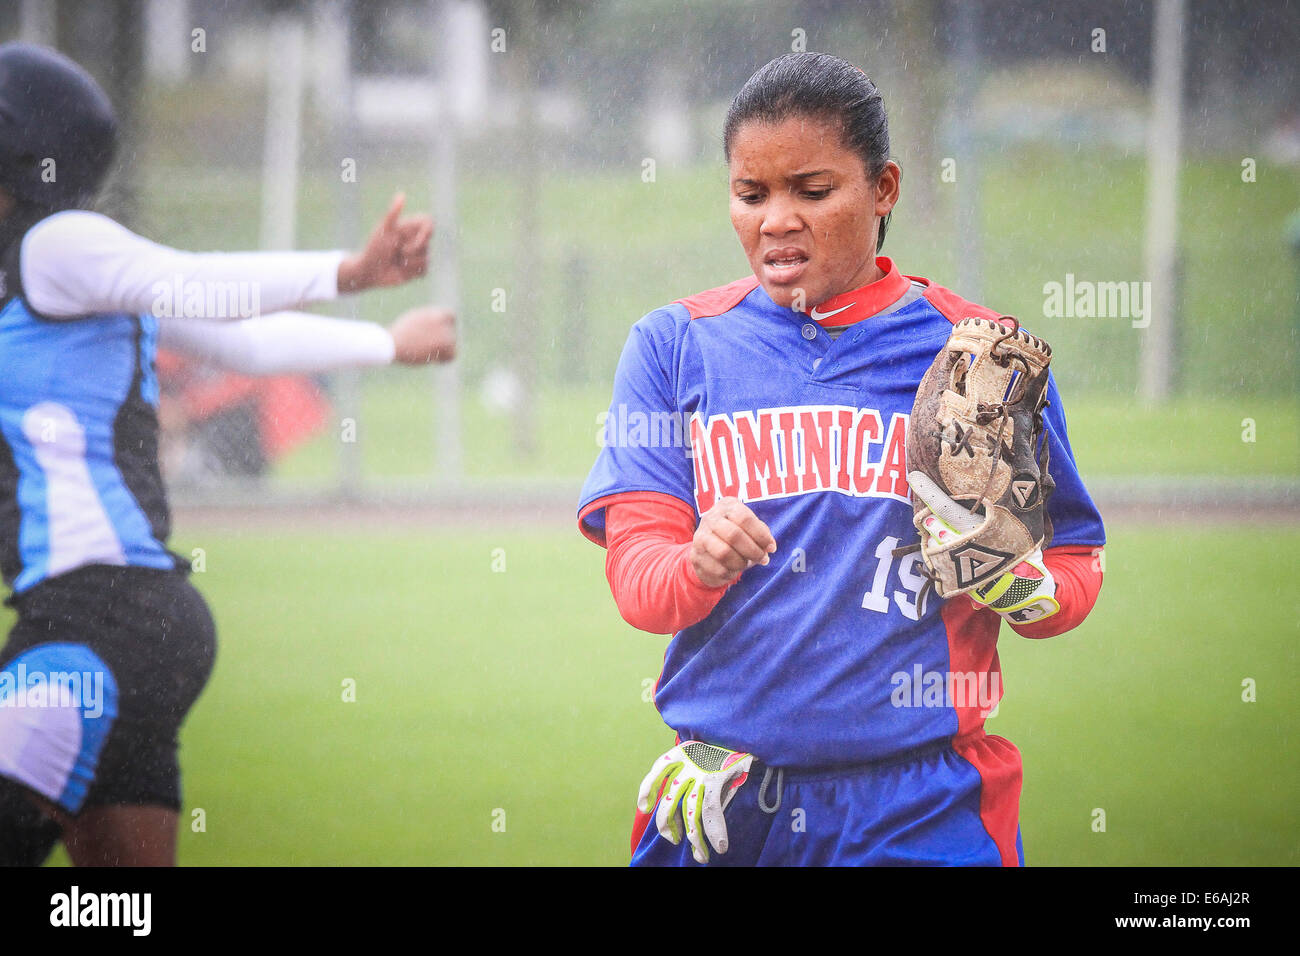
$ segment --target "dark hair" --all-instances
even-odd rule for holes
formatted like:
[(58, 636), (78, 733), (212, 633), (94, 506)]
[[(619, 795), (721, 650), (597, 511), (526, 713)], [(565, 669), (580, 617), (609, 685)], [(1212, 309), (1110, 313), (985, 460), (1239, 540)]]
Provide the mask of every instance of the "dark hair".
[[(862, 158), (870, 181), (876, 180), (884, 170), (890, 151), (888, 122), (882, 97), (875, 85), (862, 70), (842, 58), (822, 53), (790, 53), (774, 59), (754, 73), (735, 96), (727, 112), (723, 135), (724, 155), (729, 162), (734, 138), (741, 126), (752, 121), (774, 124), (795, 116), (817, 117), (838, 124), (844, 145)], [(881, 219), (877, 241), (877, 252), (881, 248), (892, 212)]]

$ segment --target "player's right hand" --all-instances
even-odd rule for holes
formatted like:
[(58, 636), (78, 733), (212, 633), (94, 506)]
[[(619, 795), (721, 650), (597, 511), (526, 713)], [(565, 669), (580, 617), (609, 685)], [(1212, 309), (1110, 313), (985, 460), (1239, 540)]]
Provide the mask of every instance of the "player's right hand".
[(738, 752), (692, 740), (679, 743), (656, 760), (640, 787), (637, 806), (642, 813), (650, 813), (656, 804), (655, 823), (658, 832), (673, 845), (680, 845), (683, 827), (695, 860), (703, 865), (709, 861), (709, 844), (720, 854), (725, 854), (729, 847), (724, 812), (738, 788), (745, 782), (754, 758), (751, 754)]
[(736, 498), (722, 498), (702, 516), (690, 548), (690, 562), (697, 576), (706, 587), (717, 588), (731, 583), (750, 567), (768, 564), (771, 554), (777, 550), (777, 544), (768, 526), (757, 517), (748, 506)]
[(389, 327), (395, 346), (394, 362), (409, 365), (416, 365), (447, 362), (454, 358), (456, 353), (457, 335), (455, 317), (451, 311), (439, 307), (427, 306), (410, 309), (397, 318)]

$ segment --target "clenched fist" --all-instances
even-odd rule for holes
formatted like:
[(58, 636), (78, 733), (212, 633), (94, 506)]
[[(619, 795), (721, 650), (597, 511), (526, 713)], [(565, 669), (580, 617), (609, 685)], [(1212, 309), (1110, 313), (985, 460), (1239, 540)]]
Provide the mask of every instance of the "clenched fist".
[(716, 588), (732, 582), (751, 566), (768, 564), (770, 555), (778, 549), (770, 529), (738, 498), (722, 498), (702, 516), (692, 542), (690, 560), (695, 573), (706, 586)]
[(455, 317), (450, 311), (439, 307), (425, 306), (409, 310), (398, 317), (388, 328), (396, 346), (394, 360), (400, 364), (415, 365), (446, 362), (455, 357), (457, 337)]

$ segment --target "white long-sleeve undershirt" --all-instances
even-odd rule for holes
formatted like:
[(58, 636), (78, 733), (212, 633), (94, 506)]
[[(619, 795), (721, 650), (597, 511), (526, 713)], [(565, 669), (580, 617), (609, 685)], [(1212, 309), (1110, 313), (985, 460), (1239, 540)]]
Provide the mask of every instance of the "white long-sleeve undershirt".
[(34, 310), (49, 318), (74, 318), (99, 313), (121, 312), (218, 320), (244, 319), (253, 314), (272, 313), (338, 297), (337, 275), (343, 252), (184, 252), (147, 240), (102, 214), (70, 209), (37, 222), (24, 236), (21, 253), (21, 279), (25, 297)]
[(184, 252), (149, 241), (101, 214), (77, 210), (58, 213), (36, 224), (24, 236), (21, 257), (23, 295), (31, 307), (46, 318), (69, 320), (99, 313), (149, 314), (159, 318), (159, 346), (243, 374), (258, 375), (325, 372), (343, 368), (384, 365), (393, 361), (395, 345), (387, 329), (373, 323), (323, 317), (290, 310), (307, 303), (337, 298), (337, 274), (343, 252)]
[(329, 318), (299, 312), (282, 312), (256, 318), (231, 322), (178, 318), (159, 318), (159, 346), (226, 369), (248, 375), (319, 373), (345, 368), (386, 365), (394, 361), (394, 339), (384, 327), (370, 322)]

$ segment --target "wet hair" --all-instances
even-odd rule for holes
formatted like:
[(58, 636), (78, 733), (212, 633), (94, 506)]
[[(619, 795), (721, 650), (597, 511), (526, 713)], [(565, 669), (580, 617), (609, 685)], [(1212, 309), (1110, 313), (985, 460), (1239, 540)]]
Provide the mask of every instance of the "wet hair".
[[(870, 181), (874, 182), (882, 173), (889, 158), (890, 144), (886, 111), (880, 92), (864, 72), (846, 60), (824, 53), (790, 53), (774, 59), (754, 73), (735, 96), (727, 112), (723, 136), (724, 156), (729, 161), (735, 136), (743, 125), (750, 122), (776, 124), (797, 116), (814, 117), (838, 125), (843, 144), (862, 158)], [(877, 240), (877, 252), (882, 246), (892, 211), (880, 221)]]

